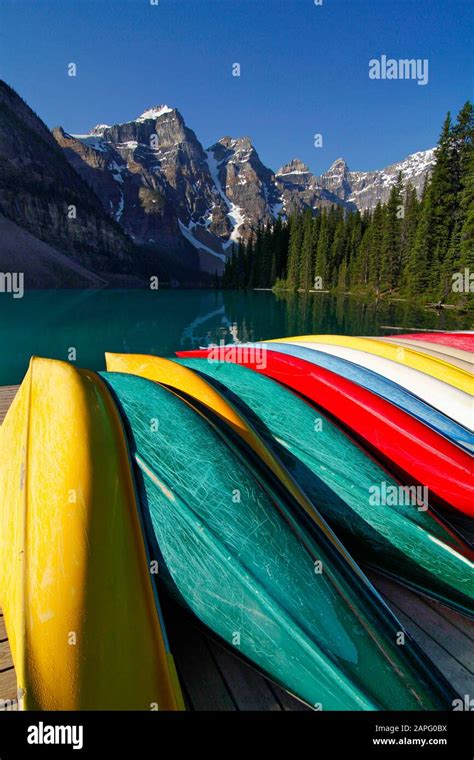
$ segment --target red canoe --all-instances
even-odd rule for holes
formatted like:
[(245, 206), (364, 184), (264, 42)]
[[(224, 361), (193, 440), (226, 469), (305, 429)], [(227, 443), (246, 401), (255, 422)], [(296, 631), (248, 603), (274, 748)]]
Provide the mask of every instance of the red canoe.
[[(472, 458), (449, 441), (408, 414), (380, 397), (337, 374), (295, 357), (267, 350), (263, 362), (262, 357), (249, 350), (237, 350), (236, 346), (226, 346), (221, 356), (225, 360), (241, 364), (270, 377), (280, 382), (309, 399), (334, 417), (351, 432), (394, 473), (407, 485), (423, 485), (428, 487), (430, 503), (450, 506), (470, 516), (474, 516), (474, 495)], [(205, 359), (210, 354), (209, 350), (177, 352), (178, 357), (200, 358)], [(217, 359), (219, 355), (214, 347), (211, 357)]]
[(470, 334), (464, 333), (411, 333), (407, 334), (390, 335), (391, 338), (399, 338), (420, 340), (424, 340), (430, 342), (453, 347), (467, 351), (474, 352), (474, 333)]

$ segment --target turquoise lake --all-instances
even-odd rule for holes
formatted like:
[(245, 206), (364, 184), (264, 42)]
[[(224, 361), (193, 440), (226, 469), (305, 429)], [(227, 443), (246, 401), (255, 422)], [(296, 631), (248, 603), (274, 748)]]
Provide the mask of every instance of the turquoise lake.
[(335, 333), (353, 335), (368, 335), (389, 334), (382, 326), (431, 329), (468, 329), (472, 327), (470, 319), (454, 311), (432, 311), (407, 302), (369, 301), (353, 296), (336, 296), (325, 294), (286, 294), (282, 297), (262, 291), (166, 290), (124, 290), (70, 291), (27, 291), (22, 299), (14, 299), (8, 294), (0, 294), (0, 334), (2, 350), (0, 356), (0, 385), (21, 383), (32, 355), (68, 360), (70, 348), (76, 349), (76, 365), (97, 370), (104, 369), (104, 352), (139, 352), (170, 356), (178, 349), (197, 348), (210, 342), (260, 340), (307, 333)]

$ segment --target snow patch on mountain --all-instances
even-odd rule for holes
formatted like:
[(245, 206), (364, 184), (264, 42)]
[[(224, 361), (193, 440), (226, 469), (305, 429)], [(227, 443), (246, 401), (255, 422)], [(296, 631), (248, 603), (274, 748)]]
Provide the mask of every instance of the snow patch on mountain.
[(162, 105), (160, 106), (156, 106), (146, 110), (138, 117), (137, 117), (136, 121), (140, 122), (151, 119), (156, 119), (167, 113), (172, 113), (173, 109), (166, 105)]
[(346, 197), (347, 202), (355, 204), (359, 210), (373, 209), (377, 202), (386, 202), (391, 189), (397, 181), (400, 171), (405, 185), (410, 184), (421, 194), (425, 180), (429, 175), (436, 161), (435, 148), (413, 154), (404, 159), (383, 169), (370, 172), (347, 172), (347, 178), (351, 191)]
[(240, 237), (238, 230), (245, 220), (245, 216), (243, 210), (230, 201), (225, 192), (220, 181), (218, 172), (219, 164), (216, 159), (212, 150), (206, 151), (207, 163), (209, 167), (209, 171), (214, 184), (219, 194), (225, 203), (229, 211), (227, 215), (232, 225), (232, 231), (228, 241), (223, 244), (223, 248), (228, 248), (232, 243), (237, 241)]
[(180, 230), (182, 234), (196, 249), (205, 251), (210, 254), (217, 258), (223, 262), (227, 261), (225, 254), (221, 254), (196, 239), (193, 235), (192, 230), (196, 225), (192, 222), (188, 227), (180, 220), (178, 220)]
[(89, 134), (73, 134), (70, 136), (77, 140), (78, 140), (84, 144), (88, 147), (99, 152), (107, 152), (107, 145), (104, 141), (100, 136), (93, 135), (88, 133)]
[(104, 134), (105, 130), (110, 128), (110, 125), (104, 124), (97, 124), (91, 131), (90, 129), (89, 135), (101, 136)]
[(114, 216), (116, 221), (119, 222), (123, 213), (124, 209), (124, 194), (121, 190), (121, 193), (119, 203), (116, 211)]

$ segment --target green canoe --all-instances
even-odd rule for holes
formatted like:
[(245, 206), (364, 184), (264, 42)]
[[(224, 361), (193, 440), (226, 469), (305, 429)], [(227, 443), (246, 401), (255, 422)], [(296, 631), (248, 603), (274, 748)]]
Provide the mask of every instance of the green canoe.
[(124, 419), (152, 556), (159, 560), (158, 578), (213, 631), (276, 682), (308, 704), (324, 710), (433, 710), (449, 708), (456, 695), (404, 630), (363, 575), (358, 574), (330, 538), (307, 529), (295, 519), (290, 495), (284, 498), (243, 457), (203, 416), (167, 389), (137, 376), (115, 373), (102, 374), (114, 396)]
[(370, 498), (374, 488), (399, 487), (397, 482), (328, 418), (290, 391), (273, 380), (244, 367), (227, 363), (214, 363), (199, 359), (182, 359), (177, 362), (199, 372), (248, 417), (266, 441), (275, 451), (298, 483), (324, 516), (357, 561), (371, 566), (434, 598), (470, 616), (474, 616), (474, 567), (468, 556), (473, 556), (468, 546), (435, 518), (431, 512), (421, 511), (411, 504), (373, 504)]

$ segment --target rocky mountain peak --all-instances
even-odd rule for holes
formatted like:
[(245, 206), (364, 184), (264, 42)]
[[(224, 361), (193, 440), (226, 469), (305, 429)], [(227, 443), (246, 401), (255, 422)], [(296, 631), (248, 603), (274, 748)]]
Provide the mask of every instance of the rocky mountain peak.
[(350, 171), (347, 164), (343, 158), (339, 158), (333, 162), (328, 171), (319, 178), (318, 183), (324, 190), (332, 194), (341, 201), (346, 201), (351, 193)]
[(334, 174), (335, 175), (342, 175), (350, 170), (346, 162), (343, 158), (337, 158), (332, 164), (329, 169), (325, 176)]
[(166, 114), (172, 113), (177, 109), (170, 108), (168, 105), (164, 104), (147, 109), (135, 120), (139, 122), (149, 120), (155, 120)]
[(233, 138), (226, 136), (219, 140), (217, 144), (221, 145), (227, 149), (235, 151), (244, 149), (249, 150), (254, 150), (253, 145), (250, 137)]
[(110, 125), (104, 124), (99, 124), (89, 131), (91, 132), (87, 133), (91, 136), (102, 136), (106, 130), (110, 128)]
[(89, 134), (72, 136), (59, 130), (54, 133), (68, 160), (101, 200), (105, 210), (137, 244), (156, 244), (176, 250), (191, 248), (201, 270), (220, 271), (232, 244), (241, 238), (250, 239), (259, 226), (270, 224), (279, 216), (285, 217), (309, 209), (314, 214), (335, 204), (350, 210), (373, 209), (378, 201), (385, 202), (400, 170), (419, 192), (434, 161), (433, 151), (418, 152), (399, 163), (374, 172), (352, 172), (342, 157), (337, 158), (325, 173), (317, 177), (304, 162), (297, 158), (282, 166), (276, 174), (262, 163), (250, 137), (224, 135), (206, 151), (177, 109), (162, 104), (148, 108), (134, 120), (111, 126), (99, 123)]
[(300, 160), (296, 158), (291, 161), (283, 166), (276, 174), (277, 177), (287, 175), (306, 174), (310, 174), (309, 167)]

